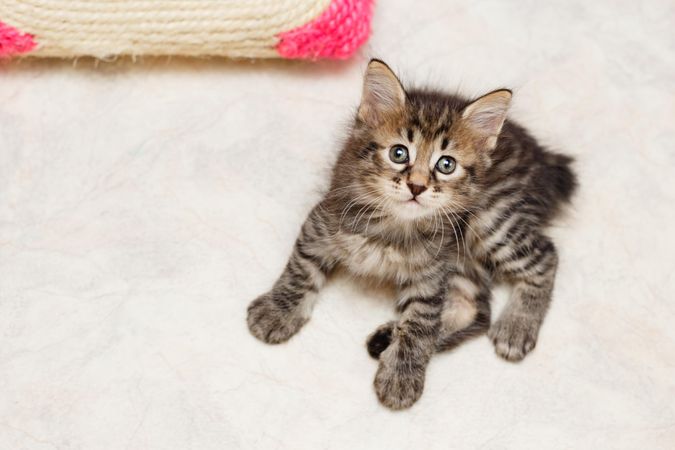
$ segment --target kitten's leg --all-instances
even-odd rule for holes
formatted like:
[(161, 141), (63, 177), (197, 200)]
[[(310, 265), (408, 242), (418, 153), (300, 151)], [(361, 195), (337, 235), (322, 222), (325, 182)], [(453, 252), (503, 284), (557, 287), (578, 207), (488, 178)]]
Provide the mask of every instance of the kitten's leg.
[(550, 239), (544, 236), (537, 235), (521, 248), (516, 248), (509, 252), (502, 251), (503, 259), (495, 259), (494, 263), (500, 276), (515, 283), (510, 298), (499, 318), (490, 328), (488, 334), (495, 346), (495, 350), (498, 355), (510, 361), (519, 361), (535, 347), (539, 330), (549, 306), (558, 262), (557, 253)]
[(442, 293), (436, 295), (405, 298), (402, 304), (403, 311), (400, 319), (391, 330), (391, 342), (379, 356), (379, 367), (374, 380), (375, 391), (381, 403), (386, 406), (393, 409), (401, 409), (409, 407), (421, 396), (424, 385), (426, 368), (431, 357), (434, 352), (440, 326), (440, 318), (442, 307)]
[(452, 349), (468, 339), (484, 334), (488, 330), (490, 323), (490, 299), (491, 295), (489, 283), (470, 278), (462, 274), (455, 274), (450, 277), (448, 288), (445, 296), (444, 305), (441, 315), (441, 327), (436, 348), (438, 352)]
[[(437, 352), (449, 350), (454, 348), (466, 340), (483, 334), (488, 330), (490, 323), (490, 286), (485, 282), (470, 278), (463, 274), (455, 274), (450, 276), (441, 314), (441, 324), (436, 347)], [(367, 339), (367, 348), (371, 357), (378, 359), (380, 354), (388, 347), (392, 339), (392, 332), (397, 322), (392, 321), (379, 326)]]
[(248, 307), (247, 323), (252, 334), (259, 339), (270, 344), (280, 343), (288, 340), (308, 321), (319, 289), (323, 286), (327, 273), (335, 263), (322, 246), (322, 239), (327, 233), (320, 210), (314, 209), (303, 226), (302, 231), (295, 244), (293, 251), (284, 271), (271, 290), (254, 300)]

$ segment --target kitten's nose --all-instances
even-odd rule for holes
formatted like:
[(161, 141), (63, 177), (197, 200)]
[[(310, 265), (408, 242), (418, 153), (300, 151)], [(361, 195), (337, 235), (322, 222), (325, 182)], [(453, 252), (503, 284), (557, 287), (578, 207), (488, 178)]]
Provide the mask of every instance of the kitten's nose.
[(406, 183), (414, 197), (419, 195), (425, 191), (426, 189), (427, 191), (427, 186), (423, 185), (416, 184), (410, 183)]

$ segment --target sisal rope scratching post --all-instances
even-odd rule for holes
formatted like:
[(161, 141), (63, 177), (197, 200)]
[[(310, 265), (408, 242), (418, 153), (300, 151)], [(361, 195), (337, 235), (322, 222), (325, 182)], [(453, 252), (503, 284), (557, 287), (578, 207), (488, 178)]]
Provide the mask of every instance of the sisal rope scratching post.
[(242, 57), (263, 58), (279, 57), (293, 59), (348, 58), (369, 38), (373, 0), (98, 0), (0, 0), (0, 57), (23, 55), (51, 57), (67, 57), (89, 56), (104, 58), (120, 55), (158, 55)]

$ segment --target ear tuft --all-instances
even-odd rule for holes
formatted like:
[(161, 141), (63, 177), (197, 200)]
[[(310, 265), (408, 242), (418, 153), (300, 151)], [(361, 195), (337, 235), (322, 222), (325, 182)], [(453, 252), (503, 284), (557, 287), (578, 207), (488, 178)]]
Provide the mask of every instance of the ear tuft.
[(406, 94), (399, 80), (390, 68), (383, 62), (373, 58), (369, 63), (365, 73), (364, 80), (362, 97), (358, 112), (358, 117), (365, 122), (372, 126), (376, 126), (382, 123), (382, 122), (387, 115), (394, 115), (402, 112), (405, 104)]
[(512, 96), (511, 90), (501, 89), (489, 93), (479, 98), (464, 108), (462, 114), (462, 118), (471, 129), (475, 133), (480, 137), (487, 140), (487, 146), (491, 149), (495, 147), (498, 136), (505, 120)]

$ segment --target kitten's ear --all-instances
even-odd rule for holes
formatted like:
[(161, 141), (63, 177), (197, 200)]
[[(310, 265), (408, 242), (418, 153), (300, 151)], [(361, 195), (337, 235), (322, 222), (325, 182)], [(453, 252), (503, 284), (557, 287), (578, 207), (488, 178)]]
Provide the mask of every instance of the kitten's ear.
[(506, 118), (506, 114), (509, 107), (512, 96), (511, 90), (501, 89), (487, 94), (481, 97), (465, 107), (462, 113), (462, 120), (469, 126), (471, 130), (481, 138), (486, 140), (486, 145), (489, 149), (493, 149), (496, 145), (497, 139)]
[(405, 103), (406, 94), (399, 80), (390, 68), (383, 62), (373, 58), (369, 63), (364, 78), (363, 90), (361, 102), (358, 111), (358, 117), (365, 122), (372, 126), (376, 126), (382, 123), (386, 116), (391, 115), (400, 114), (403, 110)]

